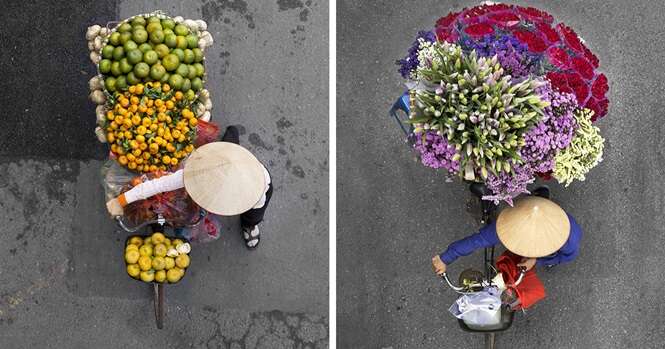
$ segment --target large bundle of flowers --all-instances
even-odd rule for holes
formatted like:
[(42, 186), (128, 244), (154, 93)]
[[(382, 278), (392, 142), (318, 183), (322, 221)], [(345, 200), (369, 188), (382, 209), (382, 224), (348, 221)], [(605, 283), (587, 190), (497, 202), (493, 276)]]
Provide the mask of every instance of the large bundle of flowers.
[(514, 196), (527, 192), (527, 186), (538, 176), (555, 179), (567, 185), (574, 179), (583, 180), (586, 173), (602, 159), (603, 139), (591, 124), (605, 115), (608, 109), (608, 79), (598, 71), (599, 61), (573, 30), (562, 23), (555, 24), (552, 15), (537, 9), (505, 4), (486, 4), (453, 13), (439, 19), (434, 30), (419, 32), (406, 57), (398, 61), (400, 74), (406, 78), (410, 96), (410, 122), (416, 140), (415, 146), (425, 166), (444, 169), (469, 181), (484, 182), (493, 193), (483, 199), (511, 203)]

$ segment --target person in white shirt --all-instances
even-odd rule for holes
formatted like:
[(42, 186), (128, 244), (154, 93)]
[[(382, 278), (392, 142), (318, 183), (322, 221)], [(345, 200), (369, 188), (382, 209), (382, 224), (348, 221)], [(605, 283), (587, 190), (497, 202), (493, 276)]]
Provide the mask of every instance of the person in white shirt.
[(229, 126), (220, 142), (209, 143), (195, 150), (186, 160), (183, 168), (172, 174), (141, 183), (123, 194), (107, 202), (107, 207), (112, 216), (123, 215), (123, 208), (130, 203), (148, 198), (159, 193), (180, 189), (184, 187), (194, 202), (210, 213), (225, 216), (240, 215), (243, 238), (248, 249), (256, 249), (260, 241), (260, 232), (258, 226), (263, 220), (265, 212), (272, 196), (273, 186), (270, 174), (263, 164), (248, 150), (239, 145), (239, 133), (237, 127)]

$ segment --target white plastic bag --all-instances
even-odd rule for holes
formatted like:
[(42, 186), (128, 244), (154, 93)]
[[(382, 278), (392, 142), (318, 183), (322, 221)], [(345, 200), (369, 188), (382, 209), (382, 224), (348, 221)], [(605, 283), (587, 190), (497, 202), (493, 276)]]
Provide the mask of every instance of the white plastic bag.
[(498, 325), (501, 320), (501, 301), (500, 296), (501, 292), (495, 287), (488, 287), (479, 292), (464, 295), (459, 298), (452, 305), (449, 310), (454, 316), (464, 321), (467, 325), (477, 327)]
[(497, 273), (497, 274), (492, 280), (492, 284), (495, 285), (500, 292), (504, 291), (507, 288), (505, 282), (503, 278), (503, 274), (501, 273)]

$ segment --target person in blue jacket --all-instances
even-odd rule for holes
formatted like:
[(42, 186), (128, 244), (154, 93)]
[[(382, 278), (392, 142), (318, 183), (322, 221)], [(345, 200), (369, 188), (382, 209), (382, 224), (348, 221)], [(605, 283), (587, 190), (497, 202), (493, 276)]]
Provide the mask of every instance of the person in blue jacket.
[(480, 229), (480, 231), (450, 244), (444, 252), (432, 258), (432, 265), (436, 274), (441, 276), (446, 272), (447, 266), (460, 257), (469, 255), (476, 250), (501, 244), (508, 250), (519, 256), (523, 257), (519, 265), (529, 270), (535, 266), (551, 266), (575, 260), (579, 253), (579, 246), (582, 236), (582, 230), (573, 217), (567, 213), (555, 203), (544, 197), (534, 196), (528, 196), (516, 202), (514, 206), (503, 210), (496, 221)]

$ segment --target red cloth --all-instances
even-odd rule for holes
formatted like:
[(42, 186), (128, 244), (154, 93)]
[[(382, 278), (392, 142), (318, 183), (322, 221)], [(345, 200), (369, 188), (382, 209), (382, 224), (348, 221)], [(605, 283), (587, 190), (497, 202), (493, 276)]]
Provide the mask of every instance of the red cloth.
[(517, 294), (520, 303), (514, 310), (525, 309), (530, 307), (539, 301), (545, 298), (546, 294), (544, 286), (536, 274), (534, 267), (526, 273), (518, 286), (513, 286), (520, 273), (519, 268), (516, 264), (520, 263), (523, 257), (517, 255), (509, 251), (505, 251), (498, 259), (496, 263), (497, 270), (501, 273), (506, 284), (507, 288), (514, 290)]

